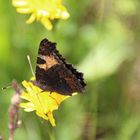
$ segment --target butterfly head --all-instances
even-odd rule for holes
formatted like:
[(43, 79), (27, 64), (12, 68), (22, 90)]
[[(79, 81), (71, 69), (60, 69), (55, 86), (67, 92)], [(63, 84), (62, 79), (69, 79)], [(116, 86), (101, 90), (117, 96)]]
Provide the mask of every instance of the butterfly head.
[(39, 50), (39, 54), (44, 55), (48, 55), (56, 49), (56, 43), (53, 43), (48, 40), (46, 38), (42, 40), (40, 44)]

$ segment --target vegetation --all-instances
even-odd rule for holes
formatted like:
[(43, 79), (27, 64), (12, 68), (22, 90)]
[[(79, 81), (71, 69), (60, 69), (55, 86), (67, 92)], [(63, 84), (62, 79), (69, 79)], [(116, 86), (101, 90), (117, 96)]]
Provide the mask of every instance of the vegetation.
[[(38, 47), (40, 42), (43, 38), (47, 38), (53, 42), (57, 42), (57, 47), (61, 54), (80, 71), (84, 73), (84, 76), (87, 86), (84, 94), (79, 94), (68, 99), (62, 103), (57, 111), (54, 111), (54, 115), (56, 120), (56, 127), (52, 127), (50, 123), (36, 116), (34, 112), (30, 113), (25, 113), (21, 107), (20, 112), (20, 120), (22, 120), (22, 124), (15, 132), (15, 140), (48, 140), (46, 139), (55, 140), (140, 140), (140, 57), (139, 52), (140, 20), (139, 11), (140, 5), (139, 0), (107, 0), (85, 0), (81, 1), (71, 0), (62, 0), (70, 15), (70, 16), (67, 20), (59, 19), (53, 21), (53, 29), (49, 31), (39, 22), (35, 22), (29, 25), (25, 23), (29, 16), (30, 15), (22, 15), (16, 12), (16, 10), (11, 1), (6, 1), (2, 0), (0, 3), (0, 59), (0, 87), (4, 87), (10, 84), (14, 78), (20, 83), (24, 80), (29, 80), (32, 76), (26, 56), (30, 55), (33, 67), (35, 69)], [(7, 89), (0, 92), (0, 135), (4, 140), (9, 138), (8, 121), (8, 109), (11, 101), (10, 100), (14, 93), (14, 89)]]

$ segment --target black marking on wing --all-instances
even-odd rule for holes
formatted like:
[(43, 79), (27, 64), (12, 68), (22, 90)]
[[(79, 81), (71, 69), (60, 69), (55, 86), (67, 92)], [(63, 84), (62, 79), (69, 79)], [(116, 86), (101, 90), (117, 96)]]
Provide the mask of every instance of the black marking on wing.
[(47, 62), (45, 60), (39, 57), (37, 57), (37, 64), (45, 64)]

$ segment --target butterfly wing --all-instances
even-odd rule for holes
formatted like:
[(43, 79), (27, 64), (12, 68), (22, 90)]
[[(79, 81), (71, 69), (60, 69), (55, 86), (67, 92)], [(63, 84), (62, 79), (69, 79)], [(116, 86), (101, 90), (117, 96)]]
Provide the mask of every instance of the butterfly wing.
[(41, 89), (51, 91), (53, 92), (54, 91), (64, 95), (70, 95), (74, 92), (81, 92), (83, 91), (86, 84), (84, 83), (83, 74), (79, 72), (75, 69), (73, 67), (71, 64), (67, 64), (65, 61), (65, 60), (59, 53), (56, 49), (55, 44), (50, 42), (46, 39), (45, 39), (41, 41), (38, 54), (40, 55), (37, 57), (36, 76), (36, 85), (38, 85)]

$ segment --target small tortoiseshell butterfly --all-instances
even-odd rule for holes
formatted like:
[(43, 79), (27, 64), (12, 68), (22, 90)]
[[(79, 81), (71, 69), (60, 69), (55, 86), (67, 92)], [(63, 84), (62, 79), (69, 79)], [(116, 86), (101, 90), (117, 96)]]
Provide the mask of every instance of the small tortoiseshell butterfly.
[(47, 40), (48, 39), (43, 39), (40, 44), (38, 53), (36, 69), (35, 75), (36, 77), (36, 81), (32, 82), (36, 85), (42, 89), (42, 90), (47, 91), (56, 92), (65, 95), (72, 95), (72, 93), (77, 92), (82, 92), (87, 84), (84, 83), (83, 74), (77, 71), (71, 64), (67, 64), (65, 61), (65, 60), (59, 53), (56, 49), (56, 43), (53, 43)]

